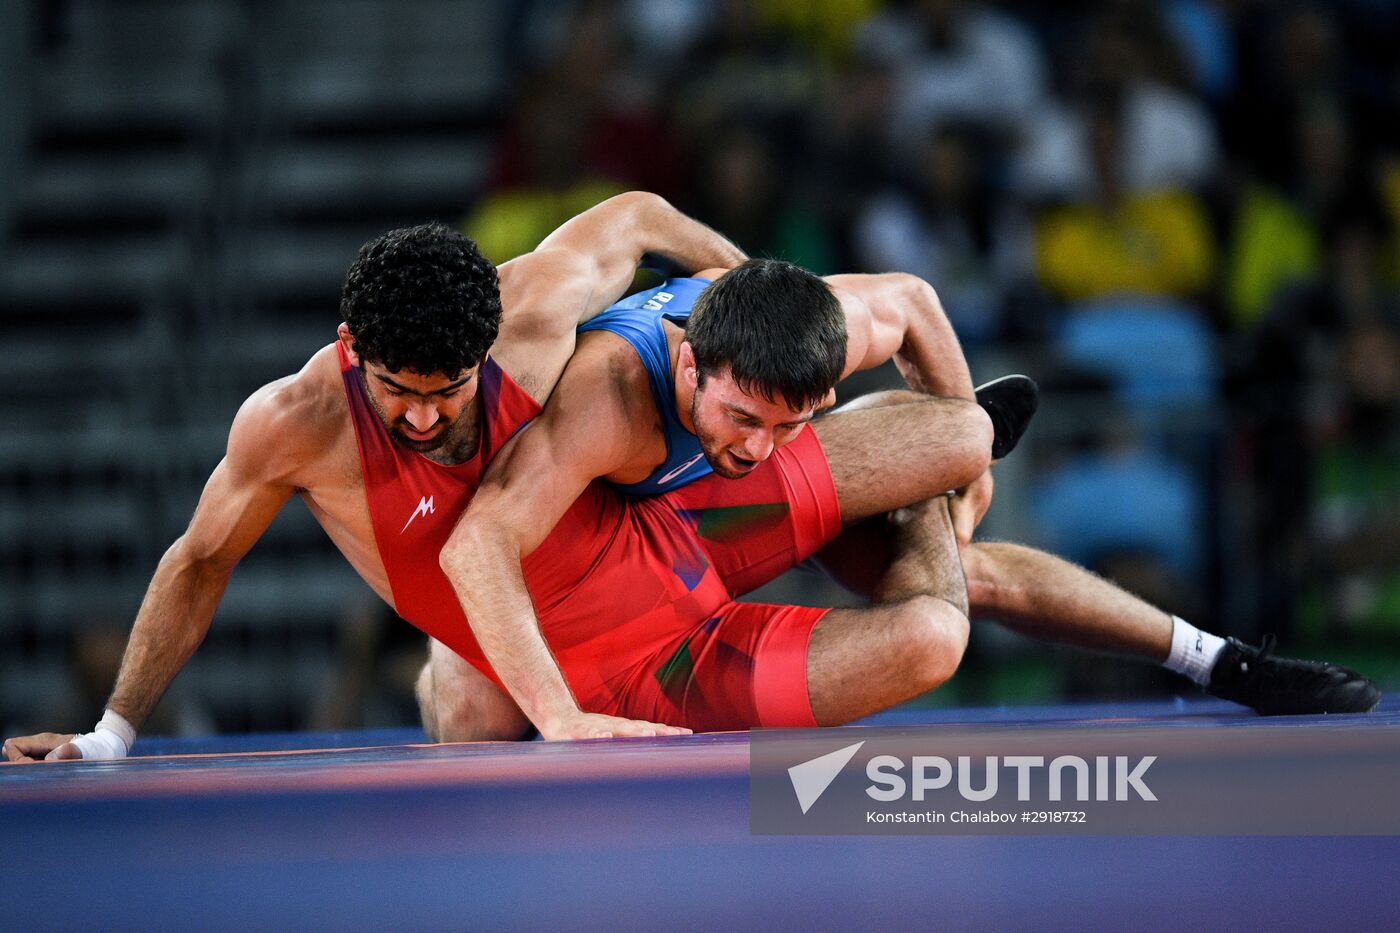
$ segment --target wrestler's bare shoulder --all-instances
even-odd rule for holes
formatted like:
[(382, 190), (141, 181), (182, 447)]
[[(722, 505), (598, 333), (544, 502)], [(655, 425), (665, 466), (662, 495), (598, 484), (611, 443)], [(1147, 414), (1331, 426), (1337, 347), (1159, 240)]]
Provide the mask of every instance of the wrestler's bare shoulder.
[(604, 330), (580, 334), (579, 344), (551, 401), (555, 419), (586, 431), (591, 446), (610, 450), (611, 465), (598, 474), (614, 482), (638, 482), (666, 458), (666, 442), (661, 418), (646, 369), (633, 346), (620, 336)]
[(567, 367), (566, 376), (570, 388), (588, 394), (591, 406), (606, 405), (627, 416), (627, 420), (645, 429), (658, 421), (648, 372), (636, 350), (626, 339), (612, 332), (599, 330), (581, 334), (574, 354)]
[(261, 480), (305, 488), (321, 485), (329, 475), (339, 475), (347, 438), (354, 442), (337, 356), (333, 344), (317, 352), (298, 373), (271, 382), (254, 392), (241, 407), (230, 432), (228, 457)]

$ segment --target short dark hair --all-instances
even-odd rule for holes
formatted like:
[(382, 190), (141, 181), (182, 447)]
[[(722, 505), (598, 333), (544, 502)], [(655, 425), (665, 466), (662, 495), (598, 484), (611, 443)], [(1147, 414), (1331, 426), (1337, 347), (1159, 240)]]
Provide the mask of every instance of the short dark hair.
[(501, 305), (496, 268), (481, 253), (472, 240), (438, 222), (390, 231), (365, 244), (348, 270), (341, 296), (341, 313), (355, 341), (357, 354), (394, 372), (408, 370), (423, 375), (442, 373), (453, 375), (482, 361), (499, 332)]
[(699, 294), (686, 327), (686, 337), (696, 356), (701, 386), (705, 377), (726, 367), (741, 389), (775, 402), (779, 397), (795, 410), (818, 405), (840, 378), (846, 363), (847, 334), (845, 320), (839, 301), (821, 277), (782, 260), (751, 259), (720, 277)]

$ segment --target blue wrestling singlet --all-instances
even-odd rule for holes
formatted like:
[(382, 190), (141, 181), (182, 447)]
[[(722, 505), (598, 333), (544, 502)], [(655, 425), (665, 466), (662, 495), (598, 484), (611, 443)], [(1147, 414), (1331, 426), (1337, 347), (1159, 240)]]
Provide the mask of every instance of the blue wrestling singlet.
[(620, 491), (636, 496), (651, 496), (669, 491), (710, 474), (712, 470), (704, 455), (697, 437), (682, 425), (676, 413), (674, 380), (668, 344), (662, 323), (665, 319), (682, 325), (690, 316), (696, 297), (711, 282), (698, 278), (669, 279), (660, 286), (626, 297), (578, 327), (578, 332), (609, 331), (622, 337), (635, 349), (647, 371), (652, 393), (661, 416), (667, 451), (666, 460), (641, 482), (629, 484), (610, 484)]

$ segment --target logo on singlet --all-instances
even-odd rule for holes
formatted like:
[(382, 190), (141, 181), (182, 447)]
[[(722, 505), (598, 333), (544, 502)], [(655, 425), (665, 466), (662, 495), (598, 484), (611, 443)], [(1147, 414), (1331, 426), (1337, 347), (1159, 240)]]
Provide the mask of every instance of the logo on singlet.
[(421, 498), (419, 503), (401, 530), (402, 535), (417, 517), (435, 513), (434, 496), (426, 496)]
[(701, 459), (704, 455), (703, 451), (684, 463), (664, 475), (657, 480), (657, 485), (663, 485), (679, 477), (687, 469)]

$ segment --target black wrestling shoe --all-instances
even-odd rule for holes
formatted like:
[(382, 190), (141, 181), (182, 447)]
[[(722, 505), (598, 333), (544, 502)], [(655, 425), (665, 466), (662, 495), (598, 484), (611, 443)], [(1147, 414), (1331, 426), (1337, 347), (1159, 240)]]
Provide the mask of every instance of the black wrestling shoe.
[(1348, 668), (1330, 663), (1272, 657), (1275, 640), (1272, 635), (1266, 635), (1260, 648), (1253, 648), (1230, 636), (1215, 664), (1207, 690), (1212, 695), (1250, 707), (1263, 715), (1369, 712), (1378, 705), (1382, 693), (1371, 680)]
[(1037, 409), (1038, 403), (1038, 385), (1026, 375), (1012, 374), (991, 381), (975, 389), (976, 402), (990, 415), (994, 428), (992, 460), (1001, 460), (1013, 450), (1024, 433)]

